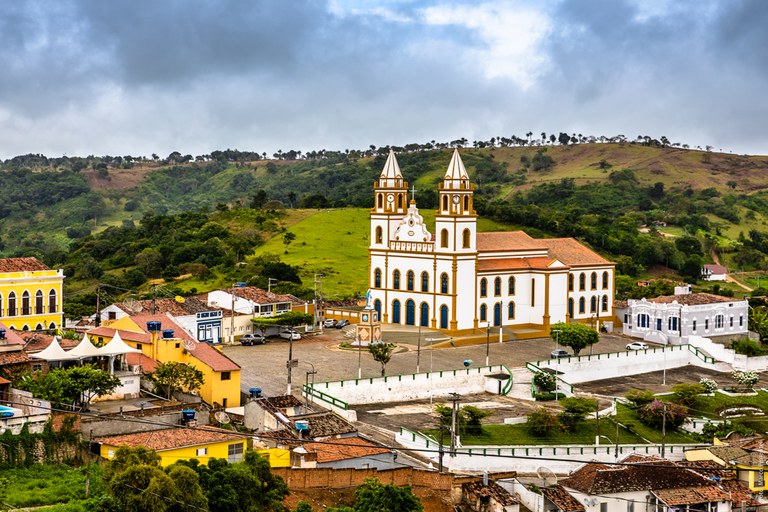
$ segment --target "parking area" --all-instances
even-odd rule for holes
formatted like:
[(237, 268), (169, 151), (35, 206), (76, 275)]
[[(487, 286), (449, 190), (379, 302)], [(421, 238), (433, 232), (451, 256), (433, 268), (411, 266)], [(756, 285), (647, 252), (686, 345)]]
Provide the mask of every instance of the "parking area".
[[(462, 368), (464, 360), (472, 360), (473, 367), (485, 365), (487, 349), (490, 364), (504, 364), (510, 367), (524, 366), (525, 362), (549, 358), (549, 353), (557, 347), (550, 338), (544, 338), (500, 343), (489, 338), (488, 344), (431, 349), (426, 340), (437, 334), (424, 332), (420, 336), (414, 331), (397, 331), (389, 330), (384, 332), (384, 339), (398, 344), (399, 349), (392, 357), (386, 368), (389, 375), (412, 373), (417, 371), (424, 372)], [(337, 348), (342, 341), (348, 341), (342, 334), (342, 330), (328, 329), (322, 334), (306, 336), (292, 343), (292, 358), (299, 363), (292, 371), (293, 391), (298, 392), (302, 383), (313, 379), (318, 382), (357, 378), (359, 364), (363, 378), (380, 376), (381, 367), (364, 348), (360, 350)], [(244, 391), (252, 387), (259, 387), (268, 396), (283, 394), (287, 391), (287, 363), (289, 348), (289, 340), (270, 338), (266, 344), (253, 346), (224, 346), (224, 352), (242, 367), (241, 386)], [(600, 342), (593, 347), (593, 353), (601, 353), (622, 351), (628, 342), (627, 338), (615, 335), (602, 335)], [(581, 353), (590, 353), (588, 349)]]

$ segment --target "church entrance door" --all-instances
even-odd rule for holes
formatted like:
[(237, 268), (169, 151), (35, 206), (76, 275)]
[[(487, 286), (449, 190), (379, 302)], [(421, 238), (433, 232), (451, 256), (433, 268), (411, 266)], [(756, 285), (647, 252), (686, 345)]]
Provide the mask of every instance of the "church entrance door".
[(494, 306), (494, 316), (493, 325), (496, 326), (500, 326), (501, 324), (501, 305), (502, 304), (498, 303)]
[(406, 325), (415, 325), (415, 305), (414, 301), (410, 299), (406, 301)]

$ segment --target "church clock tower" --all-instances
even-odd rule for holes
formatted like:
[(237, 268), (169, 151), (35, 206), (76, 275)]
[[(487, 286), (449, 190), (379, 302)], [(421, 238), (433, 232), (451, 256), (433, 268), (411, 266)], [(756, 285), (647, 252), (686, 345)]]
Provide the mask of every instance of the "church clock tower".
[[(439, 186), (439, 203), (435, 221), (435, 255), (437, 272), (449, 276), (450, 313), (449, 330), (456, 330), (458, 325), (472, 325), (476, 328), (478, 324), (476, 312), (476, 294), (470, 290), (475, 290), (477, 261), (476, 228), (476, 213), (473, 207), (473, 199), (474, 185), (470, 183), (469, 177), (457, 149), (455, 149), (442, 182)], [(460, 305), (458, 299), (460, 294), (465, 298)]]
[(407, 199), (408, 185), (404, 180), (394, 153), (391, 149), (378, 181), (374, 186), (374, 206), (371, 212), (371, 228), (370, 249), (383, 249), (388, 247), (388, 243), (403, 218), (407, 213), (408, 207)]

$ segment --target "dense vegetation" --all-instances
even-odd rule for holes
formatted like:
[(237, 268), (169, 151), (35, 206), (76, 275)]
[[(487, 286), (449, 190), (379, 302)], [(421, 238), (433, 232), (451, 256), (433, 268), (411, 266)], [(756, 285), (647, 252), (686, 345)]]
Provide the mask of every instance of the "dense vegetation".
[[(283, 290), (310, 297), (299, 276), (307, 261), (280, 262), (275, 252), (254, 259), (254, 249), (276, 235), (283, 239), (285, 252), (307, 242), (285, 231), (306, 217), (293, 215), (294, 208), (372, 207), (371, 185), (381, 171), (389, 146), (358, 151), (279, 151), (271, 161), (263, 153), (228, 150), (195, 157), (174, 152), (165, 158), (121, 156), (48, 158), (42, 155), (26, 155), (7, 160), (0, 167), (0, 180), (11, 199), (0, 210), (0, 251), (4, 256), (34, 255), (52, 266), (66, 269), (69, 316), (77, 316), (95, 308), (95, 283), (104, 283), (101, 292), (114, 296), (129, 291), (145, 295), (164, 278), (169, 285), (151, 293), (188, 294), (240, 281), (266, 286), (265, 273), (279, 278)], [(502, 137), (472, 143), (473, 149), (462, 149), (462, 158), (476, 187), (478, 214), (510, 229), (524, 229), (536, 236), (565, 236), (578, 238), (617, 263), (619, 297), (631, 296), (633, 282), (652, 268), (665, 268), (670, 276), (694, 279), (715, 250), (729, 267), (766, 271), (768, 202), (765, 159), (686, 150), (664, 138), (589, 137), (578, 134), (528, 134), (524, 137)], [(437, 187), (451, 154), (443, 148), (470, 145), (464, 138), (445, 143), (410, 144), (396, 149), (403, 174), (416, 187), (418, 204), (424, 213), (437, 205)], [(337, 274), (339, 281), (361, 278), (361, 273), (319, 268), (314, 273)], [(365, 282), (342, 285), (345, 290), (363, 291)], [(180, 275), (187, 284), (178, 289)]]

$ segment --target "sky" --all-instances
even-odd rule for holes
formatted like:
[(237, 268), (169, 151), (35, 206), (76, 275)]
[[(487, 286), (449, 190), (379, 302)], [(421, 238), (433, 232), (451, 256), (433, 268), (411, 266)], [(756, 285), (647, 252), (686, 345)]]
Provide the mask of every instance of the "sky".
[(0, 2), (0, 159), (22, 154), (166, 156), (173, 151), (196, 156), (227, 148), (272, 153), (278, 150), (340, 150), (466, 138), (471, 141), (533, 132), (665, 137), (671, 141), (736, 153), (768, 155), (768, 2), (757, 0), (503, 0), (488, 1), (368, 0), (32, 0)]

